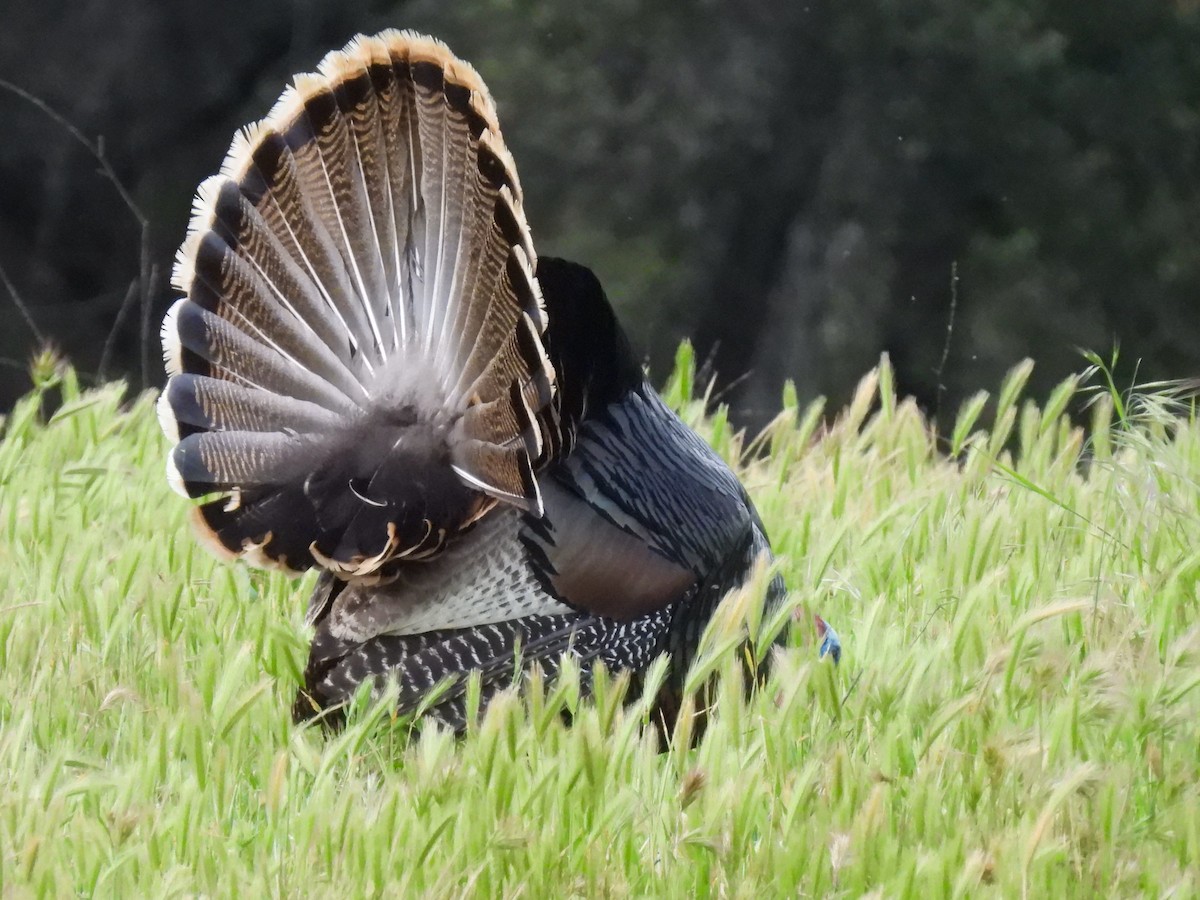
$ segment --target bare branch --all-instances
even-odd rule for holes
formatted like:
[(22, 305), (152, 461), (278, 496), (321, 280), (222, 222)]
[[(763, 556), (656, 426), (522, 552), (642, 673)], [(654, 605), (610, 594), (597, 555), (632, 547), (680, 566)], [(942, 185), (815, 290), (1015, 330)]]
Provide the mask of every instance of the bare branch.
[(107, 369), (115, 344), (117, 336), (135, 300), (139, 297), (140, 278), (132, 280), (126, 293), (113, 324), (105, 341), (100, 360), (97, 373), (97, 381), (102, 383), (106, 379)]
[(143, 240), (141, 259), (142, 271), (148, 274), (141, 279), (142, 291), (140, 339), (141, 351), (141, 390), (149, 389), (150, 381), (151, 356), (150, 350), (152, 295), (158, 280), (159, 269), (156, 264), (151, 265), (149, 261), (149, 249), (147, 240)]
[(0, 277), (14, 304), (39, 343), (43, 346), (47, 343), (45, 337), (35, 322), (30, 311), (2, 264), (0, 264)]
[(957, 269), (957, 261), (953, 261), (951, 267), (951, 291), (950, 306), (945, 338), (939, 363), (935, 371), (936, 385), (936, 400), (934, 416), (935, 423), (940, 418), (942, 397), (946, 389), (943, 379), (944, 371), (947, 363), (950, 350), (958, 302), (958, 287), (959, 279)]
[[(151, 256), (149, 220), (120, 180), (107, 157), (102, 135), (93, 141), (73, 123), (43, 100), (8, 80), (0, 78), (0, 87), (28, 102), (61, 127), (97, 161), (101, 173), (111, 182), (124, 204), (140, 226), (139, 261), (139, 273), (126, 296), (103, 348), (98, 375), (103, 381), (116, 338), (134, 298), (138, 297), (140, 306), (141, 382), (143, 391), (148, 387), (150, 378), (150, 319), (154, 292), (158, 279), (158, 267), (152, 263)], [(39, 341), (44, 344), (45, 340), (7, 275), (1, 268), (0, 273), (13, 300)]]
[(43, 100), (17, 85), (0, 77), (0, 87), (27, 101), (41, 111), (59, 125), (94, 157), (99, 165), (102, 173), (110, 180), (125, 205), (144, 229), (148, 224), (147, 218), (128, 192), (114, 171), (105, 154), (102, 140), (92, 141), (76, 126)]

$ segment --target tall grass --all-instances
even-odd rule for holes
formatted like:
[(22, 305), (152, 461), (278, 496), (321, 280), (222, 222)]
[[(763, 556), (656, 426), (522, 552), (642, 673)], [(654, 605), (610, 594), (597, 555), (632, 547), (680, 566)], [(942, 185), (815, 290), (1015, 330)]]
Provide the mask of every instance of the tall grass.
[[(938, 440), (912, 403), (895, 398), (886, 359), (827, 430), (819, 406), (801, 408), (788, 390), (783, 412), (751, 449), (720, 413), (705, 419), (685, 350), (665, 395), (732, 462), (749, 455), (741, 471), (781, 555), (798, 620), (765, 688), (746, 701), (737, 683), (736, 636), (780, 624), (758, 621), (753, 588), (730, 600), (697, 664), (723, 674), (707, 734), (693, 750), (685, 727), (665, 754), (639, 708), (623, 709), (621, 678), (600, 678), (596, 701), (580, 703), (571, 680), (504, 696), (465, 740), (391, 721), (384, 706), (362, 710), (339, 735), (292, 726), (288, 713), (306, 646), (301, 610), (308, 585), (212, 561), (187, 534), (184, 503), (169, 493), (163, 477), (164, 449), (148, 395), (123, 408), (118, 386), (82, 392), (69, 369), (49, 378), (7, 418), (0, 453), (0, 893), (6, 896), (365, 895), (590, 896), (817, 895), (901, 897), (1197, 895), (1200, 852), (1200, 426), (1163, 397), (1096, 397), (1089, 441), (1063, 415), (1079, 381), (1066, 382), (1040, 406), (1021, 397), (1029, 366), (1018, 367), (994, 397), (968, 401), (949, 435)], [(838, 628), (845, 646), (840, 668), (817, 658), (809, 611), (819, 611)], [(43, 422), (44, 392), (61, 392), (63, 404)], [(564, 704), (577, 710), (569, 729), (556, 713)]]

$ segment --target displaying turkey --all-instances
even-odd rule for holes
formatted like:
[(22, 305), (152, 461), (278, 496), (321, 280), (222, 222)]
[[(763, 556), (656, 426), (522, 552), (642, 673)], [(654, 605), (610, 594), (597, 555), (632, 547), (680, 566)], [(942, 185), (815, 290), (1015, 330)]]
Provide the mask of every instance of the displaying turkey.
[[(762, 524), (736, 477), (708, 446), (667, 408), (647, 382), (596, 278), (583, 266), (535, 255), (515, 165), (501, 137), (492, 100), (476, 71), (429, 37), (395, 31), (356, 39), (288, 88), (266, 119), (238, 133), (218, 174), (200, 185), (187, 238), (179, 252), (173, 282), (183, 294), (162, 323), (168, 381), (159, 406), (161, 424), (172, 442), (167, 475), (178, 492), (204, 501), (192, 511), (197, 533), (219, 555), (292, 572), (322, 568), (308, 611), (315, 634), (295, 713), (302, 720), (345, 703), (364, 681), (395, 678), (401, 711), (414, 709), (434, 684), (452, 679), (429, 713), (458, 730), (466, 725), (465, 673), (480, 672), (484, 700), (513, 681), (515, 660), (555, 673), (562, 654), (638, 673), (663, 651), (671, 654), (672, 674), (659, 706), (669, 716), (695, 644), (716, 604), (769, 548)], [(778, 577), (769, 586), (772, 603), (784, 590)]]

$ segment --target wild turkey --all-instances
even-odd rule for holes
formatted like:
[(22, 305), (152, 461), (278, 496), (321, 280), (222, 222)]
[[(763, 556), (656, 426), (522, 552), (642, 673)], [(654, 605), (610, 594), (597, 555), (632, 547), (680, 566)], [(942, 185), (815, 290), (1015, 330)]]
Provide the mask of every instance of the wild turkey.
[[(664, 650), (672, 654), (674, 690), (714, 606), (769, 548), (762, 524), (736, 477), (650, 388), (596, 278), (583, 266), (535, 255), (514, 163), (502, 139), (490, 95), (477, 73), (435, 40), (404, 31), (356, 38), (286, 90), (266, 119), (238, 133), (218, 174), (201, 184), (173, 278), (182, 294), (162, 323), (168, 382), (159, 406), (161, 424), (172, 442), (168, 479), (185, 496), (205, 499), (192, 513), (200, 539), (223, 556), (293, 572), (323, 568), (308, 610), (315, 634), (295, 713), (300, 720), (345, 703), (367, 679), (396, 678), (402, 710), (412, 709), (437, 682), (458, 676), (430, 713), (456, 729), (465, 727), (464, 672), (480, 671), (484, 698), (512, 682), (515, 656), (553, 672), (568, 649), (586, 667), (595, 661), (637, 673)], [(784, 589), (778, 578), (769, 587), (774, 601)]]

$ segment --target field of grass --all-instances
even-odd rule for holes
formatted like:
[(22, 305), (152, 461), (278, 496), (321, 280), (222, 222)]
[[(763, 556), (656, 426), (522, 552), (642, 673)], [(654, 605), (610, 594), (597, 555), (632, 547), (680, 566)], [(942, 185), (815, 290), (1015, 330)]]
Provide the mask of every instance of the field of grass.
[[(768, 631), (748, 590), (726, 604), (698, 666), (723, 674), (710, 727), (698, 747), (661, 752), (638, 707), (622, 709), (620, 680), (602, 680), (596, 703), (579, 702), (570, 682), (504, 697), (463, 741), (363, 708), (349, 729), (335, 736), (291, 725), (289, 711), (307, 641), (301, 621), (308, 583), (216, 563), (193, 541), (163, 476), (165, 448), (148, 395), (122, 407), (119, 387), (81, 392), (69, 370), (45, 382), (64, 402), (47, 418), (35, 393), (6, 420), (0, 456), (0, 896), (216, 896), (744, 896), (949, 897), (1196, 896), (1200, 888), (1200, 425), (1163, 397), (1097, 393), (1088, 440), (1063, 417), (1075, 380), (1036, 405), (1020, 396), (1029, 367), (1019, 367), (993, 397), (966, 405), (952, 433), (936, 440), (914, 406), (895, 400), (886, 360), (827, 431), (819, 407), (800, 409), (789, 395), (758, 459), (741, 469), (777, 547), (799, 617), (765, 690), (743, 700), (734, 645), (743, 630)], [(706, 420), (691, 392), (686, 355), (666, 395), (730, 460), (743, 448), (721, 415)], [(833, 622), (845, 646), (840, 668), (816, 657), (811, 611)], [(556, 711), (576, 705), (576, 726), (564, 728)]]

